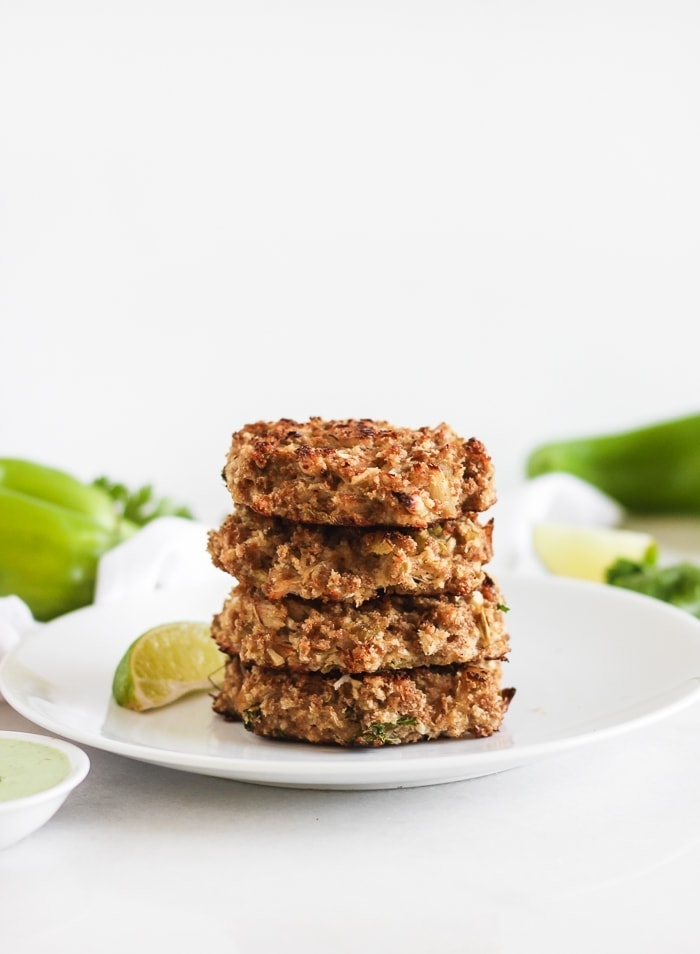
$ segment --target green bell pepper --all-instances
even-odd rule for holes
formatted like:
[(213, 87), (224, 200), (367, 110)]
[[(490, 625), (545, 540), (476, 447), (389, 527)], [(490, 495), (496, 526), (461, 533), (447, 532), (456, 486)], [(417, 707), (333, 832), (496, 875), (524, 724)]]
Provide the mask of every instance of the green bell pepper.
[(567, 472), (579, 477), (615, 499), (630, 512), (657, 514), (667, 513), (693, 515), (700, 515), (700, 413), (659, 423), (626, 432), (547, 443), (536, 447), (526, 460), (525, 469), (528, 477), (554, 472)]
[(93, 602), (98, 562), (104, 553), (134, 533), (138, 527), (121, 516), (109, 494), (104, 489), (83, 483), (65, 472), (25, 460), (6, 458), (0, 460), (0, 595), (17, 595), (27, 604), (36, 620), (45, 621)]

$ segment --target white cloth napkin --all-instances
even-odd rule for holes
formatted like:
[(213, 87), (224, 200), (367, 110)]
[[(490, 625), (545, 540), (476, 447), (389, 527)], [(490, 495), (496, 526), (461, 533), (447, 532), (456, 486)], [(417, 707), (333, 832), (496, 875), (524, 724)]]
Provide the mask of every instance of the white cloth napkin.
[[(157, 590), (194, 584), (219, 576), (221, 571), (214, 567), (207, 551), (207, 534), (210, 528), (201, 522), (175, 517), (163, 517), (151, 522), (126, 541), (105, 554), (99, 563), (94, 603), (102, 605)], [(545, 572), (535, 555), (532, 544), (532, 528), (537, 522), (552, 521), (579, 525), (614, 526), (622, 520), (623, 510), (618, 504), (584, 481), (567, 474), (550, 474), (529, 480), (513, 491), (504, 493), (488, 514), (494, 518), (494, 558), (489, 567), (495, 575), (502, 569), (514, 572), (541, 574)], [(28, 607), (16, 596), (0, 597), (0, 659), (16, 645), (25, 634), (42, 625), (34, 620)]]
[(184, 586), (205, 582), (213, 577), (220, 577), (222, 571), (214, 567), (207, 549), (207, 535), (210, 528), (203, 523), (179, 517), (162, 517), (151, 522), (128, 540), (104, 554), (98, 566), (95, 597), (96, 604), (122, 600), (134, 595), (147, 593), (154, 590)]
[(624, 509), (614, 500), (580, 478), (564, 473), (553, 473), (531, 479), (511, 492), (502, 495), (489, 513), (494, 519), (493, 547), (495, 555), (489, 567), (495, 575), (502, 569), (515, 572), (535, 574), (546, 573), (533, 548), (533, 529), (536, 524), (548, 522), (579, 526), (612, 527), (619, 525), (624, 517)]

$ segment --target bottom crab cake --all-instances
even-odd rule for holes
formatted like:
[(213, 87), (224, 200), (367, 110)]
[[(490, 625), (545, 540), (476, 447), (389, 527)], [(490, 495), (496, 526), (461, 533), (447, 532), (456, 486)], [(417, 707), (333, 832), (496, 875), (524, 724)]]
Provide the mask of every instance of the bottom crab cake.
[(234, 655), (227, 664), (224, 679), (212, 706), (216, 712), (232, 720), (241, 720), (247, 729), (257, 735), (323, 744), (372, 747), (403, 744), (444, 737), (461, 738), (490, 736), (500, 728), (514, 690), (501, 688), (501, 663), (491, 662), (445, 667), (420, 667), (415, 669), (352, 675), (335, 673), (295, 672), (242, 664)]
[(232, 590), (222, 610), (213, 620), (212, 636), (226, 654), (240, 656), (243, 662), (274, 668), (285, 667), (290, 670), (333, 671), (356, 673), (471, 662), (477, 659), (503, 659), (508, 652), (509, 643), (505, 625), (505, 612), (497, 586), (488, 577), (480, 589), (465, 597), (417, 597), (386, 595), (366, 602), (359, 608), (350, 603), (307, 601), (292, 597), (272, 602), (259, 592), (240, 585)]

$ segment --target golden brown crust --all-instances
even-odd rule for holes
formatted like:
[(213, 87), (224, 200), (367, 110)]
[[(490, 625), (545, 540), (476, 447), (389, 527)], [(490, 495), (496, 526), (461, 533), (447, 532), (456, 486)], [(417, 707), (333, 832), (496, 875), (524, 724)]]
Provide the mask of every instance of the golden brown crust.
[(219, 647), (228, 654), (240, 655), (243, 662), (276, 668), (356, 673), (470, 662), (476, 659), (503, 659), (509, 647), (500, 595), (493, 581), (487, 580), (483, 587), (466, 597), (442, 597), (383, 596), (364, 603), (358, 609), (352, 603), (308, 601), (293, 597), (271, 601), (259, 592), (240, 585), (233, 589), (222, 610), (213, 620), (212, 634)]
[(223, 475), (234, 502), (241, 503), (266, 516), (278, 516), (299, 522), (365, 526), (380, 525), (424, 527), (439, 520), (454, 519), (470, 512), (483, 512), (495, 502), (492, 462), (481, 442), (474, 438), (464, 440), (445, 424), (417, 429), (397, 428), (384, 421), (358, 420), (325, 421), (316, 416), (303, 423), (287, 419), (249, 424), (233, 435)]
[(311, 600), (350, 601), (357, 605), (382, 593), (425, 595), (465, 595), (479, 587), (484, 579), (484, 566), (492, 557), (492, 520), (482, 525), (475, 515), (460, 520), (436, 522), (427, 528), (344, 527), (295, 523), (278, 518), (259, 515), (247, 507), (237, 506), (219, 529), (209, 532), (208, 548), (214, 564), (241, 582), (258, 588), (272, 600), (294, 595)]
[(293, 673), (244, 665), (234, 656), (227, 665), (223, 684), (214, 701), (215, 711), (231, 719), (241, 719), (247, 729), (258, 735), (299, 740), (317, 744), (374, 747), (409, 743), (442, 737), (460, 738), (489, 736), (500, 729), (514, 690), (500, 688), (501, 671), (498, 663), (366, 674), (358, 676), (312, 673)]
[(383, 746), (431, 739), (489, 736), (500, 729), (514, 689), (502, 689), (500, 674), (510, 646), (500, 592), (484, 570), (492, 558), (492, 523), (478, 517), (495, 502), (492, 462), (479, 440), (461, 438), (447, 424), (410, 430), (374, 420), (324, 420), (316, 416), (303, 423), (287, 419), (249, 424), (233, 435), (223, 473), (235, 510), (208, 540), (213, 563), (239, 581), (213, 622), (211, 635), (230, 658), (213, 709), (228, 719), (241, 719), (250, 731), (263, 736), (343, 746)]

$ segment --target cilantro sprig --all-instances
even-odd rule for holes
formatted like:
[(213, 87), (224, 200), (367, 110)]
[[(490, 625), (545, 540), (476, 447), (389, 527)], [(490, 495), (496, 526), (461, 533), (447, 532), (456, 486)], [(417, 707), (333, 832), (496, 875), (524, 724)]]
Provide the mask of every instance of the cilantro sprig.
[(193, 512), (185, 505), (177, 504), (168, 497), (157, 497), (152, 484), (144, 485), (132, 491), (122, 483), (112, 481), (104, 475), (92, 481), (93, 485), (105, 491), (113, 500), (119, 515), (122, 519), (135, 525), (141, 527), (160, 517), (167, 516), (176, 516), (194, 520)]

